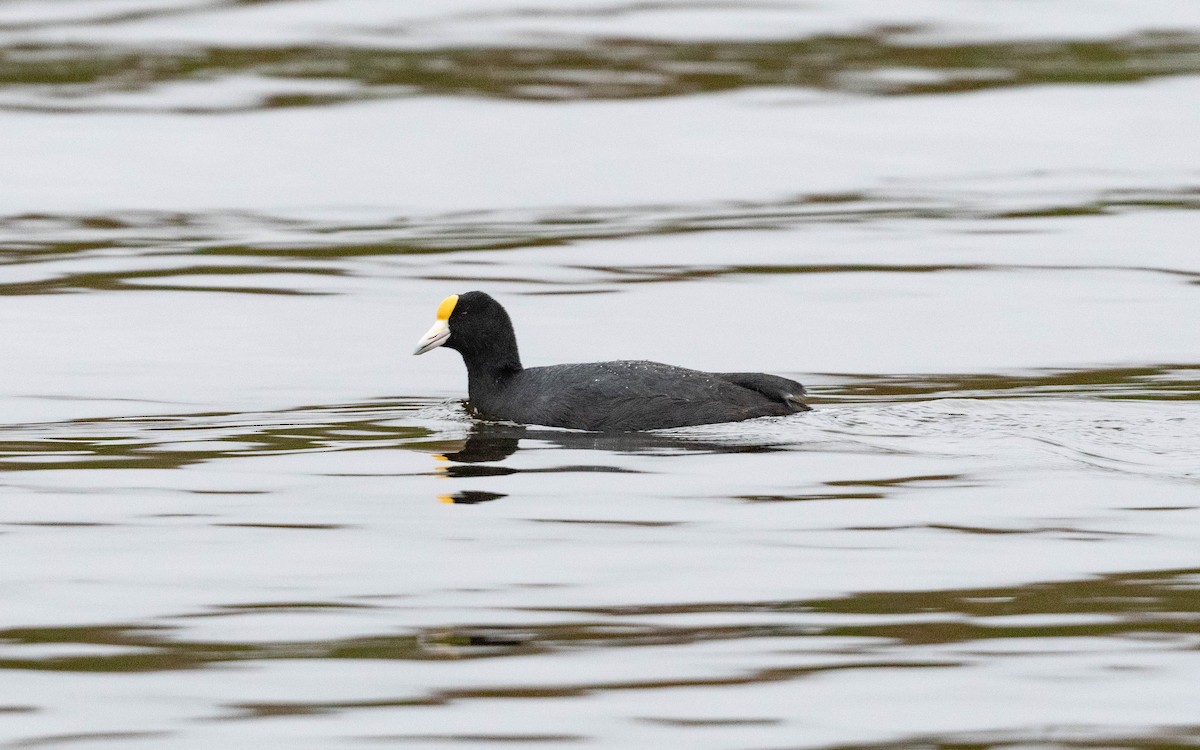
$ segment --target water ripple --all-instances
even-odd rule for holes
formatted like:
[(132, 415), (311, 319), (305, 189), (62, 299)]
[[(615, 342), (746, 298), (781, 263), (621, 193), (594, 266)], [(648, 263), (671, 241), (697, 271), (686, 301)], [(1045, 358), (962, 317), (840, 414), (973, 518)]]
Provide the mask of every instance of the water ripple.
[(424, 95), (449, 95), (528, 100), (602, 100), (676, 96), (759, 87), (795, 87), (869, 95), (945, 94), (983, 89), (1062, 83), (1125, 83), (1200, 72), (1200, 37), (1186, 31), (1138, 33), (1104, 39), (1012, 40), (964, 43), (942, 28), (924, 26), (780, 39), (685, 41), (564, 35), (524, 43), (410, 48), (351, 40), (321, 46), (299, 45), (254, 46), (220, 45), (58, 44), (29, 41), (30, 30), (10, 27), (3, 32), (25, 31), (23, 41), (0, 42), (0, 109), (81, 113), (142, 111), (209, 114), (287, 107), (319, 107), (366, 100)]

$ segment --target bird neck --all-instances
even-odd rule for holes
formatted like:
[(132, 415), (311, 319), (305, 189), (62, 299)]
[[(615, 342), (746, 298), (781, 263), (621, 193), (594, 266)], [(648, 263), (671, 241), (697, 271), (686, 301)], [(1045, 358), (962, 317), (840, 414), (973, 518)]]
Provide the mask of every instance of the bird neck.
[(470, 348), (460, 349), (468, 374), (468, 386), (474, 400), (478, 395), (494, 391), (510, 378), (523, 370), (520, 360), (515, 337), (510, 330), (499, 333), (484, 341), (476, 342)]

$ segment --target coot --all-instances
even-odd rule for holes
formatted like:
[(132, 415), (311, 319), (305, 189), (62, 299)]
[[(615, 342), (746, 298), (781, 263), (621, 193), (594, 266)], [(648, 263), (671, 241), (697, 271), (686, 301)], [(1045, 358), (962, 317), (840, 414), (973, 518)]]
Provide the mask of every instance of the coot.
[(484, 418), (528, 424), (596, 431), (635, 431), (737, 421), (764, 416), (780, 416), (811, 410), (804, 402), (804, 386), (787, 378), (761, 373), (709, 373), (647, 361), (616, 361), (524, 368), (520, 362), (514, 330), (506, 310), (488, 294), (476, 291), (448, 297), (439, 304), (436, 323), (420, 340), (414, 354), (422, 354), (442, 345), (460, 352), (467, 368), (470, 405)]

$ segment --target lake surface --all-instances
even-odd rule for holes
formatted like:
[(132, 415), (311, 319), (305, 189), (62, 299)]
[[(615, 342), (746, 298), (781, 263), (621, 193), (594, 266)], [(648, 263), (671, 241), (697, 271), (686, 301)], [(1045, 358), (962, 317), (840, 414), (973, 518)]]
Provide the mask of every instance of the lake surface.
[[(659, 2), (299, 0), (11, 0), (0, 3), (0, 695), (0, 748), (891, 748), (1179, 748), (1200, 746), (1200, 4), (1181, 2)], [(488, 290), (512, 312), (526, 365), (643, 357), (701, 369), (773, 371), (809, 385), (812, 413), (629, 436), (476, 422), (465, 409), (466, 371), (453, 351), (409, 356), (445, 295)]]

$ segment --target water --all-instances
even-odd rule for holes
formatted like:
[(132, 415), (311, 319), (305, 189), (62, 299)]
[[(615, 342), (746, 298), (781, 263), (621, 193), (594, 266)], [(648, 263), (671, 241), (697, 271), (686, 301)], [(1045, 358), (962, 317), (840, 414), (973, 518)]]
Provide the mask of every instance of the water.
[[(1200, 12), (1190, 3), (979, 2), (673, 3), (65, 0), (0, 5), (0, 747), (216, 747), (1179, 748), (1200, 745), (1200, 255)], [(813, 413), (639, 435), (604, 435), (476, 422), (464, 411), (465, 371), (453, 352), (408, 356), (446, 294), (487, 289), (511, 310), (527, 364), (644, 357), (702, 369), (771, 371), (809, 384)]]

